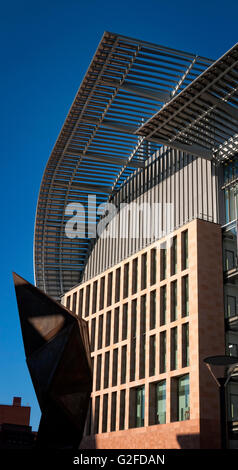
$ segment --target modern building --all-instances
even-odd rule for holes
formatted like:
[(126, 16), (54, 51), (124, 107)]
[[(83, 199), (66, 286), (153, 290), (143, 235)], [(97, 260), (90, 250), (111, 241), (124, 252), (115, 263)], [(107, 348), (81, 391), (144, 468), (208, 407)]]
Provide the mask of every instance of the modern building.
[[(180, 51), (106, 32), (103, 37), (72, 105), (48, 162), (41, 185), (36, 216), (34, 254), (36, 285), (87, 321), (89, 326), (94, 376), (91, 403), (81, 446), (85, 448), (220, 448), (219, 394), (216, 385), (203, 362), (204, 357), (225, 354), (238, 355), (238, 284), (237, 246), (238, 116), (238, 43), (216, 61)], [(229, 447), (238, 448), (238, 384), (235, 371), (227, 387), (227, 406)], [(95, 234), (95, 225), (102, 230)]]

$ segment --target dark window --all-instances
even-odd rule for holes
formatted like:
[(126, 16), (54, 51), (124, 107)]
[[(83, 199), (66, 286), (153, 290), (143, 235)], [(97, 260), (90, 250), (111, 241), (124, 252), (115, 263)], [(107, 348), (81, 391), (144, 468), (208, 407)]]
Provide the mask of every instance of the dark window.
[(104, 388), (108, 388), (109, 384), (109, 367), (110, 353), (108, 350), (105, 354), (104, 372)]
[(160, 279), (161, 281), (165, 279), (166, 278), (167, 264), (167, 252), (166, 243), (164, 242), (160, 247)]
[(119, 428), (120, 430), (124, 430), (125, 428), (125, 394), (126, 392), (123, 388), (120, 393), (120, 417)]
[(97, 319), (93, 318), (91, 324), (91, 352), (93, 352), (95, 348), (95, 332), (96, 324), (96, 320)]
[(112, 302), (112, 284), (113, 278), (113, 274), (112, 272), (108, 274), (108, 278), (107, 293), (107, 306), (110, 306)]
[(147, 255), (146, 253), (142, 255), (141, 260), (141, 288), (142, 290), (146, 288), (147, 282)]
[(83, 299), (84, 289), (82, 288), (79, 292), (79, 298), (78, 313), (79, 317), (82, 317), (83, 305)]
[(119, 301), (120, 299), (120, 288), (121, 272), (121, 268), (118, 268), (116, 271), (116, 275), (115, 292), (115, 303)]
[(117, 392), (113, 392), (112, 394), (111, 405), (111, 430), (112, 432), (115, 431), (116, 427), (116, 408), (117, 396)]
[(150, 259), (151, 263), (150, 268), (150, 284), (152, 285), (156, 283), (156, 271), (157, 267), (156, 256), (156, 248), (153, 248), (150, 253), (151, 255)]
[(105, 277), (102, 277), (100, 281), (100, 305), (99, 307), (101, 311), (104, 307), (104, 303), (105, 291)]
[(127, 338), (127, 327), (128, 311), (128, 304), (123, 304), (123, 314), (122, 331), (122, 340), (128, 339)]
[(145, 368), (146, 340), (146, 295), (145, 295), (141, 297), (141, 301), (140, 322), (140, 356), (139, 375), (140, 379), (145, 377)]
[(154, 335), (149, 337), (149, 375), (151, 376), (155, 375), (155, 367), (156, 349), (156, 336)]
[(77, 292), (76, 291), (73, 295), (73, 304), (72, 309), (73, 313), (76, 313), (77, 296)]
[(172, 276), (177, 273), (177, 237), (176, 235), (173, 239), (172, 245), (171, 248), (171, 276)]
[(145, 391), (144, 386), (136, 389), (136, 427), (140, 427), (144, 426), (144, 422), (145, 402)]
[(95, 405), (94, 422), (94, 434), (97, 434), (99, 430), (99, 419), (100, 403), (100, 396), (96, 396), (95, 401)]
[(166, 372), (166, 332), (164, 331), (160, 333), (160, 373), (162, 373)]
[(102, 347), (102, 342), (103, 326), (103, 315), (100, 315), (99, 319), (98, 320), (99, 324), (98, 322), (98, 349), (101, 349)]
[(106, 317), (106, 332), (105, 345), (106, 347), (110, 345), (111, 329), (111, 311), (108, 311)]
[(184, 230), (181, 235), (182, 239), (182, 251), (181, 249), (182, 255), (182, 270), (187, 269), (188, 267), (188, 230)]
[(189, 366), (189, 325), (190, 324), (186, 323), (182, 325), (182, 367), (186, 367)]
[(129, 285), (129, 263), (126, 263), (124, 267), (124, 272), (123, 289), (123, 298), (124, 298), (128, 297)]
[(171, 370), (173, 370), (177, 369), (178, 365), (177, 362), (178, 358), (178, 354), (177, 335), (177, 327), (171, 329), (171, 346), (170, 350), (171, 354), (170, 360), (171, 358)]
[(167, 300), (166, 285), (160, 288), (160, 324), (161, 326), (165, 324), (166, 322), (166, 318)]
[(150, 329), (154, 329), (156, 326), (156, 291), (151, 291), (150, 296)]
[(93, 284), (93, 294), (92, 309), (92, 313), (95, 313), (97, 308), (97, 286), (98, 284), (96, 280)]
[(121, 350), (121, 384), (124, 384), (126, 381), (126, 376), (127, 358), (127, 347), (128, 346), (124, 345)]
[(135, 376), (136, 356), (136, 334), (137, 314), (137, 301), (135, 298), (132, 302), (131, 319), (131, 346), (130, 365), (130, 381), (131, 381), (135, 380)]
[(85, 316), (86, 318), (89, 314), (90, 298), (90, 285), (87, 285), (86, 290), (86, 294), (85, 309)]
[(182, 317), (185, 317), (189, 315), (189, 281), (188, 276), (184, 276), (182, 279)]
[(177, 318), (177, 281), (175, 281), (171, 283), (171, 320), (172, 322), (176, 320)]
[(133, 260), (132, 267), (132, 294), (136, 293), (137, 292), (138, 284), (138, 258), (136, 258)]
[(66, 306), (69, 310), (70, 308), (70, 304), (71, 298), (69, 295), (66, 299)]
[(113, 363), (112, 380), (112, 386), (116, 386), (117, 385), (117, 381), (118, 365), (118, 349), (114, 349), (113, 352)]
[(114, 344), (118, 342), (119, 338), (119, 307), (114, 310)]
[(96, 390), (100, 390), (101, 384), (101, 370), (102, 360), (102, 356), (101, 354), (97, 356), (97, 362), (96, 379)]
[(108, 394), (104, 394), (106, 395), (103, 395), (103, 409), (102, 426), (102, 432), (107, 432), (107, 426), (108, 408)]

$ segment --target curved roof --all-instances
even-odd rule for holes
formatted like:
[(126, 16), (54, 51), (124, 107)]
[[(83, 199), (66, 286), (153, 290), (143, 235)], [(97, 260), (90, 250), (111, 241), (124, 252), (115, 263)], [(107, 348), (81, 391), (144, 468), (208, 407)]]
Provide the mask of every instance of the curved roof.
[(79, 203), (85, 205), (86, 217), (90, 220), (90, 207), (87, 206), (88, 196), (96, 195), (96, 206), (105, 201), (121, 187), (131, 173), (144, 166), (145, 160), (153, 154), (160, 144), (146, 142), (144, 137), (138, 137), (135, 133), (139, 126), (151, 117), (168, 101), (182, 90), (208, 67), (213, 61), (202, 57), (112, 33), (105, 32), (79, 89), (51, 154), (44, 173), (40, 189), (36, 213), (34, 247), (34, 261), (36, 285), (53, 297), (58, 298), (76, 284), (80, 282), (87, 258), (90, 241), (90, 233), (86, 233), (83, 238), (69, 238), (65, 232), (65, 225), (70, 216), (65, 213), (68, 204)]
[(151, 141), (163, 144), (164, 142), (172, 148), (177, 148), (209, 159), (214, 158), (217, 162), (228, 159), (238, 151), (238, 135), (237, 131), (238, 115), (238, 42), (219, 59), (211, 65), (198, 77), (176, 96), (167, 103), (153, 116), (140, 126), (136, 133)]

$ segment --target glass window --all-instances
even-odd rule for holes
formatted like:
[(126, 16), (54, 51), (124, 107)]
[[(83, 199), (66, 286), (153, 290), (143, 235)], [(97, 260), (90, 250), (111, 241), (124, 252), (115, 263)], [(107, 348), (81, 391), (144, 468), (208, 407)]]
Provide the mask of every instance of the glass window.
[(228, 346), (228, 351), (230, 356), (233, 356), (238, 357), (238, 344), (233, 343), (229, 343)]
[(156, 283), (156, 268), (157, 270), (156, 261), (156, 250), (155, 248), (151, 250), (151, 263), (150, 270), (151, 268), (150, 284), (152, 285)]
[(230, 397), (230, 408), (231, 420), (234, 421), (238, 421), (238, 394), (231, 394)]
[(230, 317), (236, 316), (236, 297), (234, 296), (227, 295), (227, 315), (228, 319)]
[(132, 294), (136, 293), (137, 292), (138, 278), (138, 258), (136, 258), (133, 260), (132, 271), (133, 271), (132, 276)]
[(189, 281), (188, 276), (184, 276), (182, 279), (182, 316), (184, 317), (189, 315)]
[(151, 376), (155, 375), (156, 357), (156, 336), (154, 335), (149, 337), (149, 375)]
[(136, 391), (136, 427), (140, 427), (144, 426), (144, 418), (145, 404), (144, 397), (145, 393), (144, 386), (143, 387), (137, 388)]
[(177, 318), (177, 281), (175, 281), (171, 283), (171, 321), (175, 321)]
[(166, 315), (167, 299), (166, 290), (166, 286), (162, 286), (160, 289), (160, 324), (161, 326), (165, 324), (166, 322)]
[(177, 369), (178, 352), (177, 343), (177, 327), (171, 329), (171, 370), (173, 370)]
[(154, 329), (156, 326), (156, 291), (152, 291), (150, 294), (150, 329)]
[(188, 268), (188, 230), (184, 230), (186, 231), (182, 232), (182, 270), (183, 270)]
[(177, 273), (177, 236), (173, 238), (173, 241), (171, 249), (171, 276)]
[(160, 373), (164, 373), (166, 370), (166, 331), (164, 331), (160, 333)]
[(128, 297), (129, 285), (129, 263), (126, 263), (124, 267), (124, 271), (123, 288), (123, 296), (124, 298)]
[(156, 385), (156, 423), (159, 424), (165, 424), (166, 422), (166, 382), (165, 380), (160, 382)]
[(142, 255), (141, 260), (141, 288), (142, 290), (146, 288), (147, 282), (147, 255), (146, 253)]
[(237, 260), (237, 228), (236, 223), (231, 223), (223, 232), (223, 245), (224, 271), (228, 271), (232, 269), (236, 266)]
[(178, 419), (179, 421), (188, 420), (190, 417), (190, 401), (189, 380), (189, 376), (188, 374), (183, 376), (178, 379)]
[(160, 247), (160, 279), (161, 281), (165, 279), (166, 277), (167, 259), (167, 252), (166, 243), (162, 243)]
[(187, 323), (182, 325), (182, 367), (186, 367), (189, 366), (189, 324)]

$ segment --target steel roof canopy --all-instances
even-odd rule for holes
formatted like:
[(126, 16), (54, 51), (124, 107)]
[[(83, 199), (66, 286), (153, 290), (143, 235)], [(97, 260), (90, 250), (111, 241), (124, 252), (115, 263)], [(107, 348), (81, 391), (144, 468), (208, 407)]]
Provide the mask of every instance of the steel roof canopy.
[(200, 156), (218, 161), (229, 158), (238, 150), (237, 126), (238, 122), (238, 42), (219, 59), (211, 65), (207, 69), (176, 96), (167, 103), (153, 116), (137, 129), (136, 134), (145, 137), (147, 140), (163, 144)]
[[(143, 167), (146, 159), (153, 155), (158, 147), (158, 142), (147, 144), (142, 137), (138, 137), (135, 133), (141, 123), (148, 120), (166, 102), (182, 90), (212, 63), (210, 59), (109, 32), (105, 32), (74, 100), (47, 164), (40, 188), (36, 214), (34, 244), (34, 257), (35, 277), (36, 285), (53, 297), (58, 298), (73, 286), (79, 283), (87, 260), (90, 238), (69, 239), (65, 233), (65, 225), (69, 217), (64, 210), (70, 202), (86, 204), (88, 194), (95, 194), (97, 198), (97, 205), (108, 200), (114, 192), (118, 190), (129, 175), (139, 168)], [(89, 210), (85, 206), (87, 218)]]

